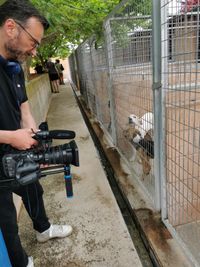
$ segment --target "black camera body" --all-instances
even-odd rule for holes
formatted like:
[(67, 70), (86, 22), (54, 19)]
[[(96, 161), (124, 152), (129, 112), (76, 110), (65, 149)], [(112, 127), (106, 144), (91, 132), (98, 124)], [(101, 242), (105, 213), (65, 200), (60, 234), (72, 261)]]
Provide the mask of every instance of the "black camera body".
[[(62, 172), (66, 173), (66, 166), (69, 167), (70, 165), (79, 166), (79, 157), (78, 148), (75, 141), (73, 140), (68, 143), (56, 146), (51, 146), (52, 142), (52, 139), (73, 139), (75, 136), (75, 132), (71, 131), (63, 130), (56, 130), (50, 131), (46, 130), (42, 130), (35, 133), (34, 137), (38, 142), (38, 146), (31, 149), (22, 151), (13, 149), (3, 156), (2, 160), (3, 168), (5, 175), (10, 181), (14, 181), (21, 185), (26, 185), (31, 183), (44, 176), (48, 175)], [(67, 183), (71, 182), (68, 178)], [(69, 174), (65, 177), (70, 177)]]

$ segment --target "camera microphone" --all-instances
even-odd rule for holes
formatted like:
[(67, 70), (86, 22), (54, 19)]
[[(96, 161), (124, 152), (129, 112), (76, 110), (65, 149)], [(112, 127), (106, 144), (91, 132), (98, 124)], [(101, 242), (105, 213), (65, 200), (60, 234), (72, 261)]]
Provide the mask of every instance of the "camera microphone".
[(52, 139), (74, 139), (75, 137), (75, 133), (74, 131), (64, 130), (52, 130), (50, 131), (49, 132), (49, 137)]
[(35, 136), (35, 139), (47, 140), (48, 139), (71, 139), (75, 138), (75, 133), (74, 131), (64, 130), (52, 130), (50, 131), (38, 131)]

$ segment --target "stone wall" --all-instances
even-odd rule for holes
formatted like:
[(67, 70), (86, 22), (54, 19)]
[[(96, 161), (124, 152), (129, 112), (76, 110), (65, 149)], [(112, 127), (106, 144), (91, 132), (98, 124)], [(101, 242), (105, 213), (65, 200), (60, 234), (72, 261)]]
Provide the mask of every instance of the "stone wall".
[(48, 74), (42, 74), (27, 83), (27, 93), (32, 113), (36, 121), (37, 125), (38, 125), (43, 121), (47, 118), (46, 117), (51, 99), (51, 92), (50, 83), (49, 79)]

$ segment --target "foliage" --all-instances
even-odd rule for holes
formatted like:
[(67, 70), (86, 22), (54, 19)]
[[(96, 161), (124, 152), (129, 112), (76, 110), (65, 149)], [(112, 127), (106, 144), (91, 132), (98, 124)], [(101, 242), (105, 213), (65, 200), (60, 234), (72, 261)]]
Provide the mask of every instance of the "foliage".
[(102, 30), (102, 24), (103, 20), (112, 9), (116, 5), (121, 1), (119, 0), (108, 0), (104, 1), (100, 0), (48, 0), (50, 1), (42, 0), (32, 0), (31, 2), (42, 12), (48, 20), (50, 24), (50, 28), (47, 32), (42, 45), (38, 52), (38, 58), (35, 60), (42, 62), (49, 57), (58, 57), (63, 58), (67, 56), (70, 52), (73, 47), (79, 44), (93, 34), (100, 34)]
[(7, 0), (0, 0), (0, 5), (5, 4), (3, 3)]

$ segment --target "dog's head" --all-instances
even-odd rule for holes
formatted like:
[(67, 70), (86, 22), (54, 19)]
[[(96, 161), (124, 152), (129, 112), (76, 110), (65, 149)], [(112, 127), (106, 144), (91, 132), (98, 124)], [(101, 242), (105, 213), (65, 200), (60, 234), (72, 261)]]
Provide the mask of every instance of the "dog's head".
[(138, 116), (134, 114), (130, 114), (128, 118), (128, 123), (131, 124), (136, 125), (140, 124), (140, 120)]
[(151, 129), (147, 131), (144, 137), (145, 140), (148, 141), (153, 141), (154, 139), (154, 134), (153, 129)]
[(124, 136), (132, 143), (137, 143), (139, 142), (141, 138), (141, 134), (139, 130), (140, 128), (141, 123), (141, 119), (136, 115), (134, 114), (130, 114), (128, 118), (128, 124), (129, 122), (128, 130), (127, 128), (124, 132)]

